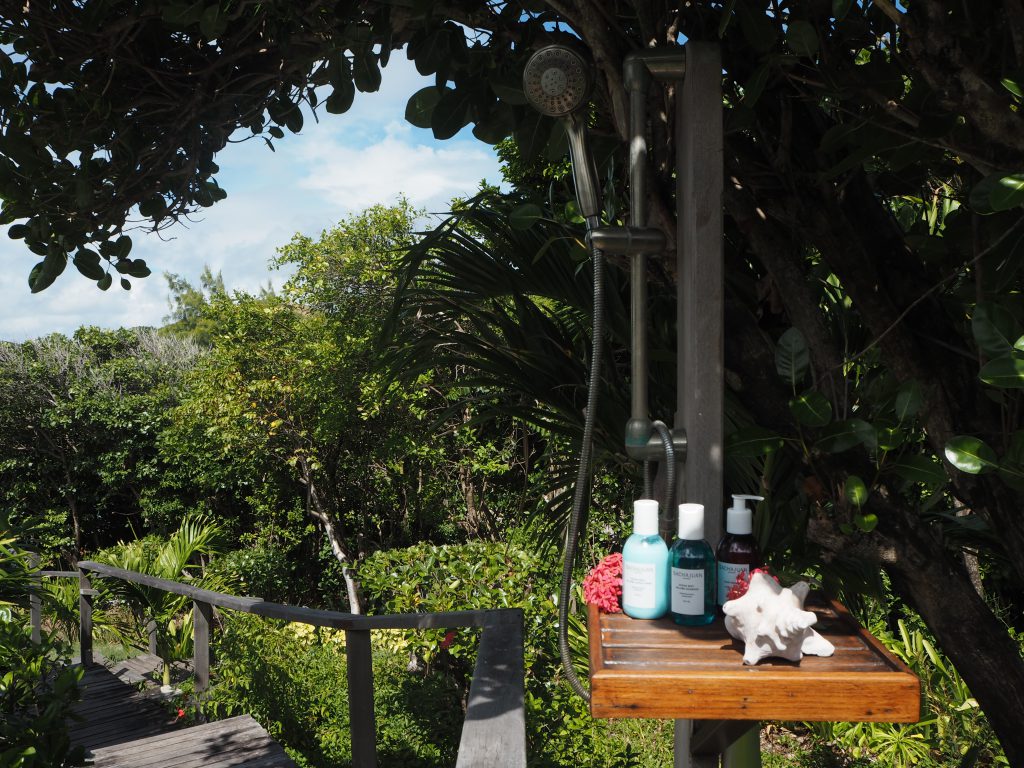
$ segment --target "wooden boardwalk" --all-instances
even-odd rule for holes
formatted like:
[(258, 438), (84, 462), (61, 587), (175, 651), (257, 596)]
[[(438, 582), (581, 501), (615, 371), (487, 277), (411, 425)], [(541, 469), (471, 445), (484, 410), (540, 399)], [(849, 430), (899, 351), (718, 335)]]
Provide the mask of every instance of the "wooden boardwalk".
[(146, 656), (109, 666), (97, 664), (88, 667), (82, 682), (84, 699), (73, 709), (74, 718), (70, 725), (71, 743), (84, 747), (95, 768), (294, 768), (294, 763), (260, 725), (247, 715), (190, 727), (183, 727), (176, 716), (145, 686), (152, 685), (149, 673), (155, 668), (154, 659)]

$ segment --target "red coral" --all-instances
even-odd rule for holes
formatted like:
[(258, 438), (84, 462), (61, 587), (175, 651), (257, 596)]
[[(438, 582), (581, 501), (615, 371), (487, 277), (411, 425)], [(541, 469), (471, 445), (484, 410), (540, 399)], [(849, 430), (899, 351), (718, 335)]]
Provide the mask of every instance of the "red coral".
[(621, 613), (620, 599), (622, 592), (622, 556), (619, 552), (606, 556), (592, 569), (585, 579), (583, 585), (584, 597), (587, 603), (595, 605), (606, 613)]
[(769, 569), (766, 567), (752, 570), (749, 574), (746, 572), (741, 572), (727, 594), (727, 600), (733, 600), (741, 597), (748, 591), (750, 579), (754, 574), (762, 573), (772, 578), (779, 584), (778, 577), (770, 573)]

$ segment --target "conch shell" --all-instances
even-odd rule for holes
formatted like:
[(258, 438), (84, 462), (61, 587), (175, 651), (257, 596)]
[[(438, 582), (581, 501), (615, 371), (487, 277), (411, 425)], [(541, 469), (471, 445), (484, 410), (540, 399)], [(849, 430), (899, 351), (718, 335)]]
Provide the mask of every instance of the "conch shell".
[(835, 650), (832, 644), (810, 627), (818, 620), (813, 612), (802, 610), (809, 588), (807, 582), (798, 582), (791, 588), (783, 588), (771, 577), (764, 573), (753, 573), (747, 591), (743, 596), (726, 602), (723, 607), (726, 628), (731, 636), (746, 643), (743, 658), (744, 664), (753, 665), (768, 657), (779, 657), (792, 661), (799, 661), (804, 655), (831, 656)]

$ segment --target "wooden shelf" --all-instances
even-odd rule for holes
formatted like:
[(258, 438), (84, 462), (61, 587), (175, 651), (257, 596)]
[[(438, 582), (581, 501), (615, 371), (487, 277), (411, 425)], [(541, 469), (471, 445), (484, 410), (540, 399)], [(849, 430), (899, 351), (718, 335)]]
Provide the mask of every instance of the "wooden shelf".
[(914, 722), (920, 719), (920, 684), (918, 678), (854, 620), (844, 607), (811, 594), (805, 607), (819, 615), (815, 629), (837, 647), (833, 657), (806, 656), (799, 664), (771, 658), (751, 667), (742, 663), (742, 645), (727, 634), (721, 617), (706, 627), (679, 627), (668, 618), (651, 621), (634, 620), (622, 614), (606, 614), (590, 606), (588, 619), (590, 654), (592, 716), (600, 718), (633, 717), (668, 719), (718, 720), (840, 721)]

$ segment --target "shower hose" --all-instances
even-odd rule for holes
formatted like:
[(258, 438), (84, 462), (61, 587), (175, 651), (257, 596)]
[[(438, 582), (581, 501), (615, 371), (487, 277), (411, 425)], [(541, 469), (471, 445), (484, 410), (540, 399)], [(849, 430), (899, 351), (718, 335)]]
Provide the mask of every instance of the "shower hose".
[[(604, 254), (591, 241), (590, 234), (594, 224), (588, 221), (587, 241), (591, 252), (593, 292), (591, 351), (584, 425), (571, 513), (567, 536), (558, 603), (558, 639), (560, 658), (565, 675), (573, 691), (589, 703), (591, 693), (583, 684), (573, 666), (568, 639), (568, 626), (573, 568), (590, 492), (590, 467), (593, 450), (593, 434), (598, 401), (603, 344), (605, 304), (604, 287)], [(669, 429), (662, 421), (654, 421), (652, 427), (658, 434), (664, 448), (666, 467), (666, 483), (664, 507), (669, 508), (675, 486), (675, 454)], [(645, 461), (644, 491), (646, 497), (653, 498), (653, 461)], [(633, 375), (646, 375), (634, 370)]]

